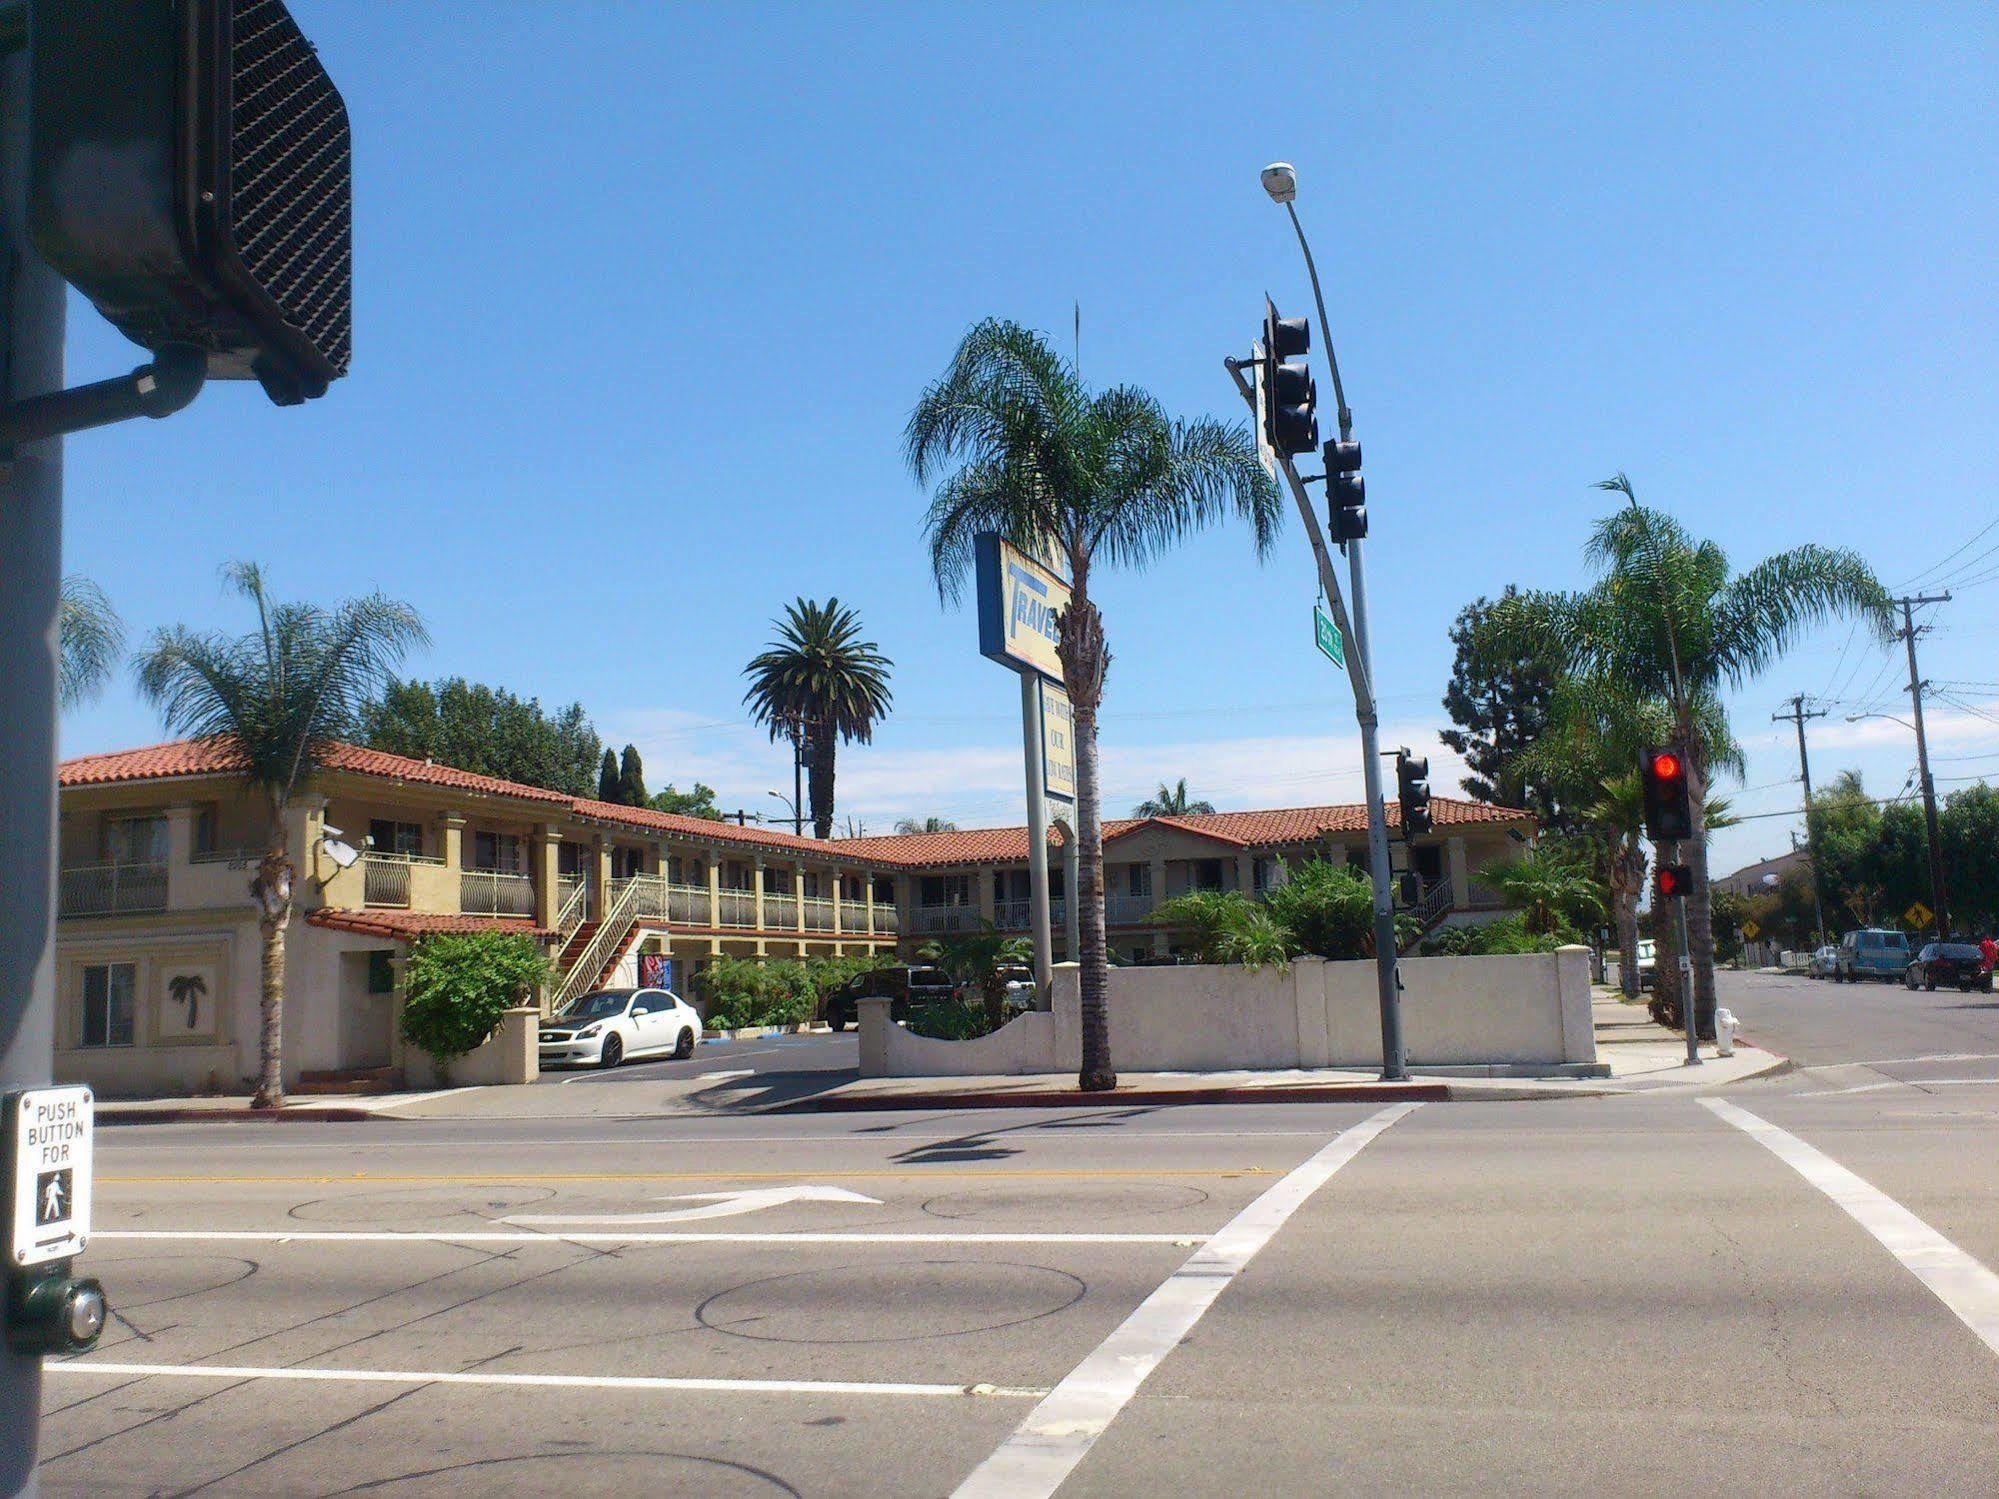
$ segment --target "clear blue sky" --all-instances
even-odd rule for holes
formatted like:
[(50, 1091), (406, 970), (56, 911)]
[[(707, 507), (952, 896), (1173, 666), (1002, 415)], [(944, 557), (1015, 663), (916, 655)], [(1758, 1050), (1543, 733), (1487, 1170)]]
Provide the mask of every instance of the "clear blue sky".
[[(803, 594), (852, 602), (895, 664), (896, 713), (873, 746), (844, 750), (841, 807), (880, 832), (897, 814), (937, 811), (968, 825), (1021, 818), (1014, 683), (977, 655), (972, 617), (939, 607), (918, 535), (922, 501), (898, 454), (904, 416), (970, 321), (1002, 313), (1067, 337), (1079, 301), (1085, 377), (1146, 384), (1179, 413), (1239, 411), (1219, 361), (1246, 348), (1266, 289), (1302, 313), (1309, 293), (1286, 223), (1256, 182), (1266, 160), (1296, 161), (1368, 466), (1378, 667), (1390, 740), (1432, 741), (1457, 608), (1506, 584), (1578, 585), (1581, 539), (1608, 502), (1590, 484), (1617, 470), (1744, 563), (1804, 539), (1863, 548), (1891, 584), (1926, 569), (1999, 515), (1992, 449), (1999, 366), (1993, 247), (1999, 244), (1999, 22), (1990, 6), (1474, 7), (358, 5), (292, 0), (350, 103), (357, 141), (357, 327), (353, 375), (314, 407), (277, 411), (251, 386), (213, 386), (189, 414), (71, 440), (67, 566), (102, 581), (131, 626), (243, 624), (216, 581), (224, 559), (262, 559), (280, 591), (329, 601), (377, 586), (420, 607), (437, 637), (417, 673), (459, 673), (589, 709), (608, 739), (640, 743), (652, 782), (710, 780), (729, 806), (766, 807), (789, 762), (743, 724), (740, 671), (784, 601)], [(1120, 810), (1165, 775), (1230, 808), (1358, 797), (1351, 701), (1311, 645), (1309, 556), (1294, 521), (1267, 567), (1234, 530), (1201, 534), (1162, 567), (1102, 588), (1114, 657), (1103, 733), (1108, 806)], [(1880, 795), (1899, 788), (1914, 756), (1906, 730), (1840, 714), (1900, 702), (1886, 655), (1836, 629), (1739, 694), (1736, 725), (1752, 750), (1743, 811), (1796, 806), (1795, 755), (1766, 717), (1793, 690), (1845, 697), (1816, 735), (1816, 774), (1857, 765)], [(1999, 582), (1936, 611), (1924, 668), (1999, 717)], [(152, 715), (123, 682), (65, 726), (70, 754), (159, 738)], [(1999, 769), (1999, 724), (1939, 705), (1938, 752), (1940, 777)], [(77, 303), (69, 359), (79, 380), (129, 367), (135, 352)], [(1787, 846), (1780, 817), (1722, 834), (1720, 867)], [(1933, 577), (1999, 569), (1999, 527)], [(1296, 87), (1281, 101), (1263, 92), (1280, 54)]]

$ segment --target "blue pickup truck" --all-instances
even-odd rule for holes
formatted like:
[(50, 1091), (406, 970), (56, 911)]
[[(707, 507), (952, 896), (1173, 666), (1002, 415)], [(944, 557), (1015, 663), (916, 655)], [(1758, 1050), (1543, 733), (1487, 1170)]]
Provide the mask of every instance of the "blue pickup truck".
[(1867, 980), (1901, 981), (1910, 962), (1910, 951), (1907, 936), (1899, 930), (1879, 929), (1858, 929), (1845, 933), (1840, 942), (1833, 977), (1840, 982)]

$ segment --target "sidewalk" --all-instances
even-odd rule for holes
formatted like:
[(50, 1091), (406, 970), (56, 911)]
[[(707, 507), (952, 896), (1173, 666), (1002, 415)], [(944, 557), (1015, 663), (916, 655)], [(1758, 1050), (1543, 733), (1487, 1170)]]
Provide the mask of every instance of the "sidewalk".
[(1411, 1082), (1385, 1083), (1374, 1070), (1338, 1069), (1188, 1073), (1122, 1073), (1114, 1093), (1082, 1093), (1071, 1075), (862, 1079), (776, 1107), (775, 1112), (1125, 1104), (1425, 1101), (1498, 1101), (1692, 1091), (1731, 1084), (1788, 1068), (1788, 1058), (1738, 1043), (1732, 1057), (1720, 1058), (1711, 1044), (1702, 1046), (1703, 1063), (1697, 1070), (1686, 1067), (1684, 1038), (1653, 1023), (1643, 1005), (1625, 1005), (1614, 991), (1598, 989), (1592, 1006), (1601, 1070), (1594, 1076), (1577, 1076), (1583, 1067), (1411, 1068)]
[(94, 1112), (96, 1124), (107, 1126), (133, 1124), (200, 1123), (235, 1121), (274, 1123), (337, 1122), (365, 1121), (408, 1105), (454, 1093), (470, 1093), (471, 1088), (334, 1097), (307, 1095), (290, 1095), (281, 1109), (253, 1109), (250, 1095), (224, 1095), (140, 1100), (96, 1099)]

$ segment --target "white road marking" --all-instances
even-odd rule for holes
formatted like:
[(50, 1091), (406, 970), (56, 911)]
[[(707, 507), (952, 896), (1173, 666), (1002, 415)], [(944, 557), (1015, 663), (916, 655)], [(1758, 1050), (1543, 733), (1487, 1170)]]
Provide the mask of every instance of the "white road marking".
[(1858, 1223), (1914, 1275), (1995, 1354), (1999, 1354), (1999, 1276), (1904, 1207), (1813, 1146), (1746, 1109), (1717, 1098), (1704, 1097), (1697, 1100), (1723, 1120), (1749, 1135), (1816, 1187)]
[(1383, 1109), (1339, 1135), (1244, 1208), (1158, 1288), (1032, 1410), (1015, 1432), (958, 1487), (952, 1499), (1041, 1499), (1054, 1494), (1151, 1373), (1185, 1337), (1233, 1279), (1319, 1188), (1383, 1131), (1421, 1105), (1402, 1102)]
[(700, 1202), (703, 1206), (645, 1213), (599, 1214), (516, 1215), (506, 1216), (499, 1221), (517, 1224), (578, 1224), (667, 1223), (738, 1215), (767, 1208), (807, 1201), (881, 1205), (881, 1200), (838, 1187), (803, 1184), (793, 1186), (667, 1195), (655, 1200)]
[(705, 1072), (697, 1075), (695, 1081), (715, 1081), (755, 1075), (755, 1069), (733, 1069)]
[(1814, 1090), (1791, 1095), (1798, 1098), (1840, 1096), (1899, 1088), (1918, 1090), (1942, 1086), (1999, 1086), (1999, 1077), (1977, 1077), (1973, 1078), (1926, 1078), (1895, 1080), (1835, 1089)]
[(764, 1244), (1154, 1244), (1197, 1245), (1210, 1238), (1206, 1232), (1121, 1233), (1117, 1232), (880, 1232), (834, 1231), (813, 1232), (631, 1231), (627, 1232), (435, 1231), (357, 1231), (152, 1229), (146, 1230), (96, 1230), (91, 1241), (314, 1243), (467, 1243)]
[(437, 1371), (410, 1371), (281, 1367), (120, 1363), (85, 1357), (75, 1361), (47, 1361), (43, 1368), (50, 1375), (93, 1375), (105, 1377), (180, 1377), (227, 1380), (274, 1380), (621, 1390), (820, 1395), (1037, 1398), (1046, 1390), (985, 1385), (629, 1376)]

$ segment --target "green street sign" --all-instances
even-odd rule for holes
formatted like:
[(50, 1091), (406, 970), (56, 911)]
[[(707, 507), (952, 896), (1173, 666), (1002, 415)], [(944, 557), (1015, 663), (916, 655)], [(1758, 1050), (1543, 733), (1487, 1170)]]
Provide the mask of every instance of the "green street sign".
[(1318, 649), (1338, 667), (1344, 668), (1345, 664), (1343, 637), (1335, 624), (1315, 603), (1314, 609), (1315, 639)]

